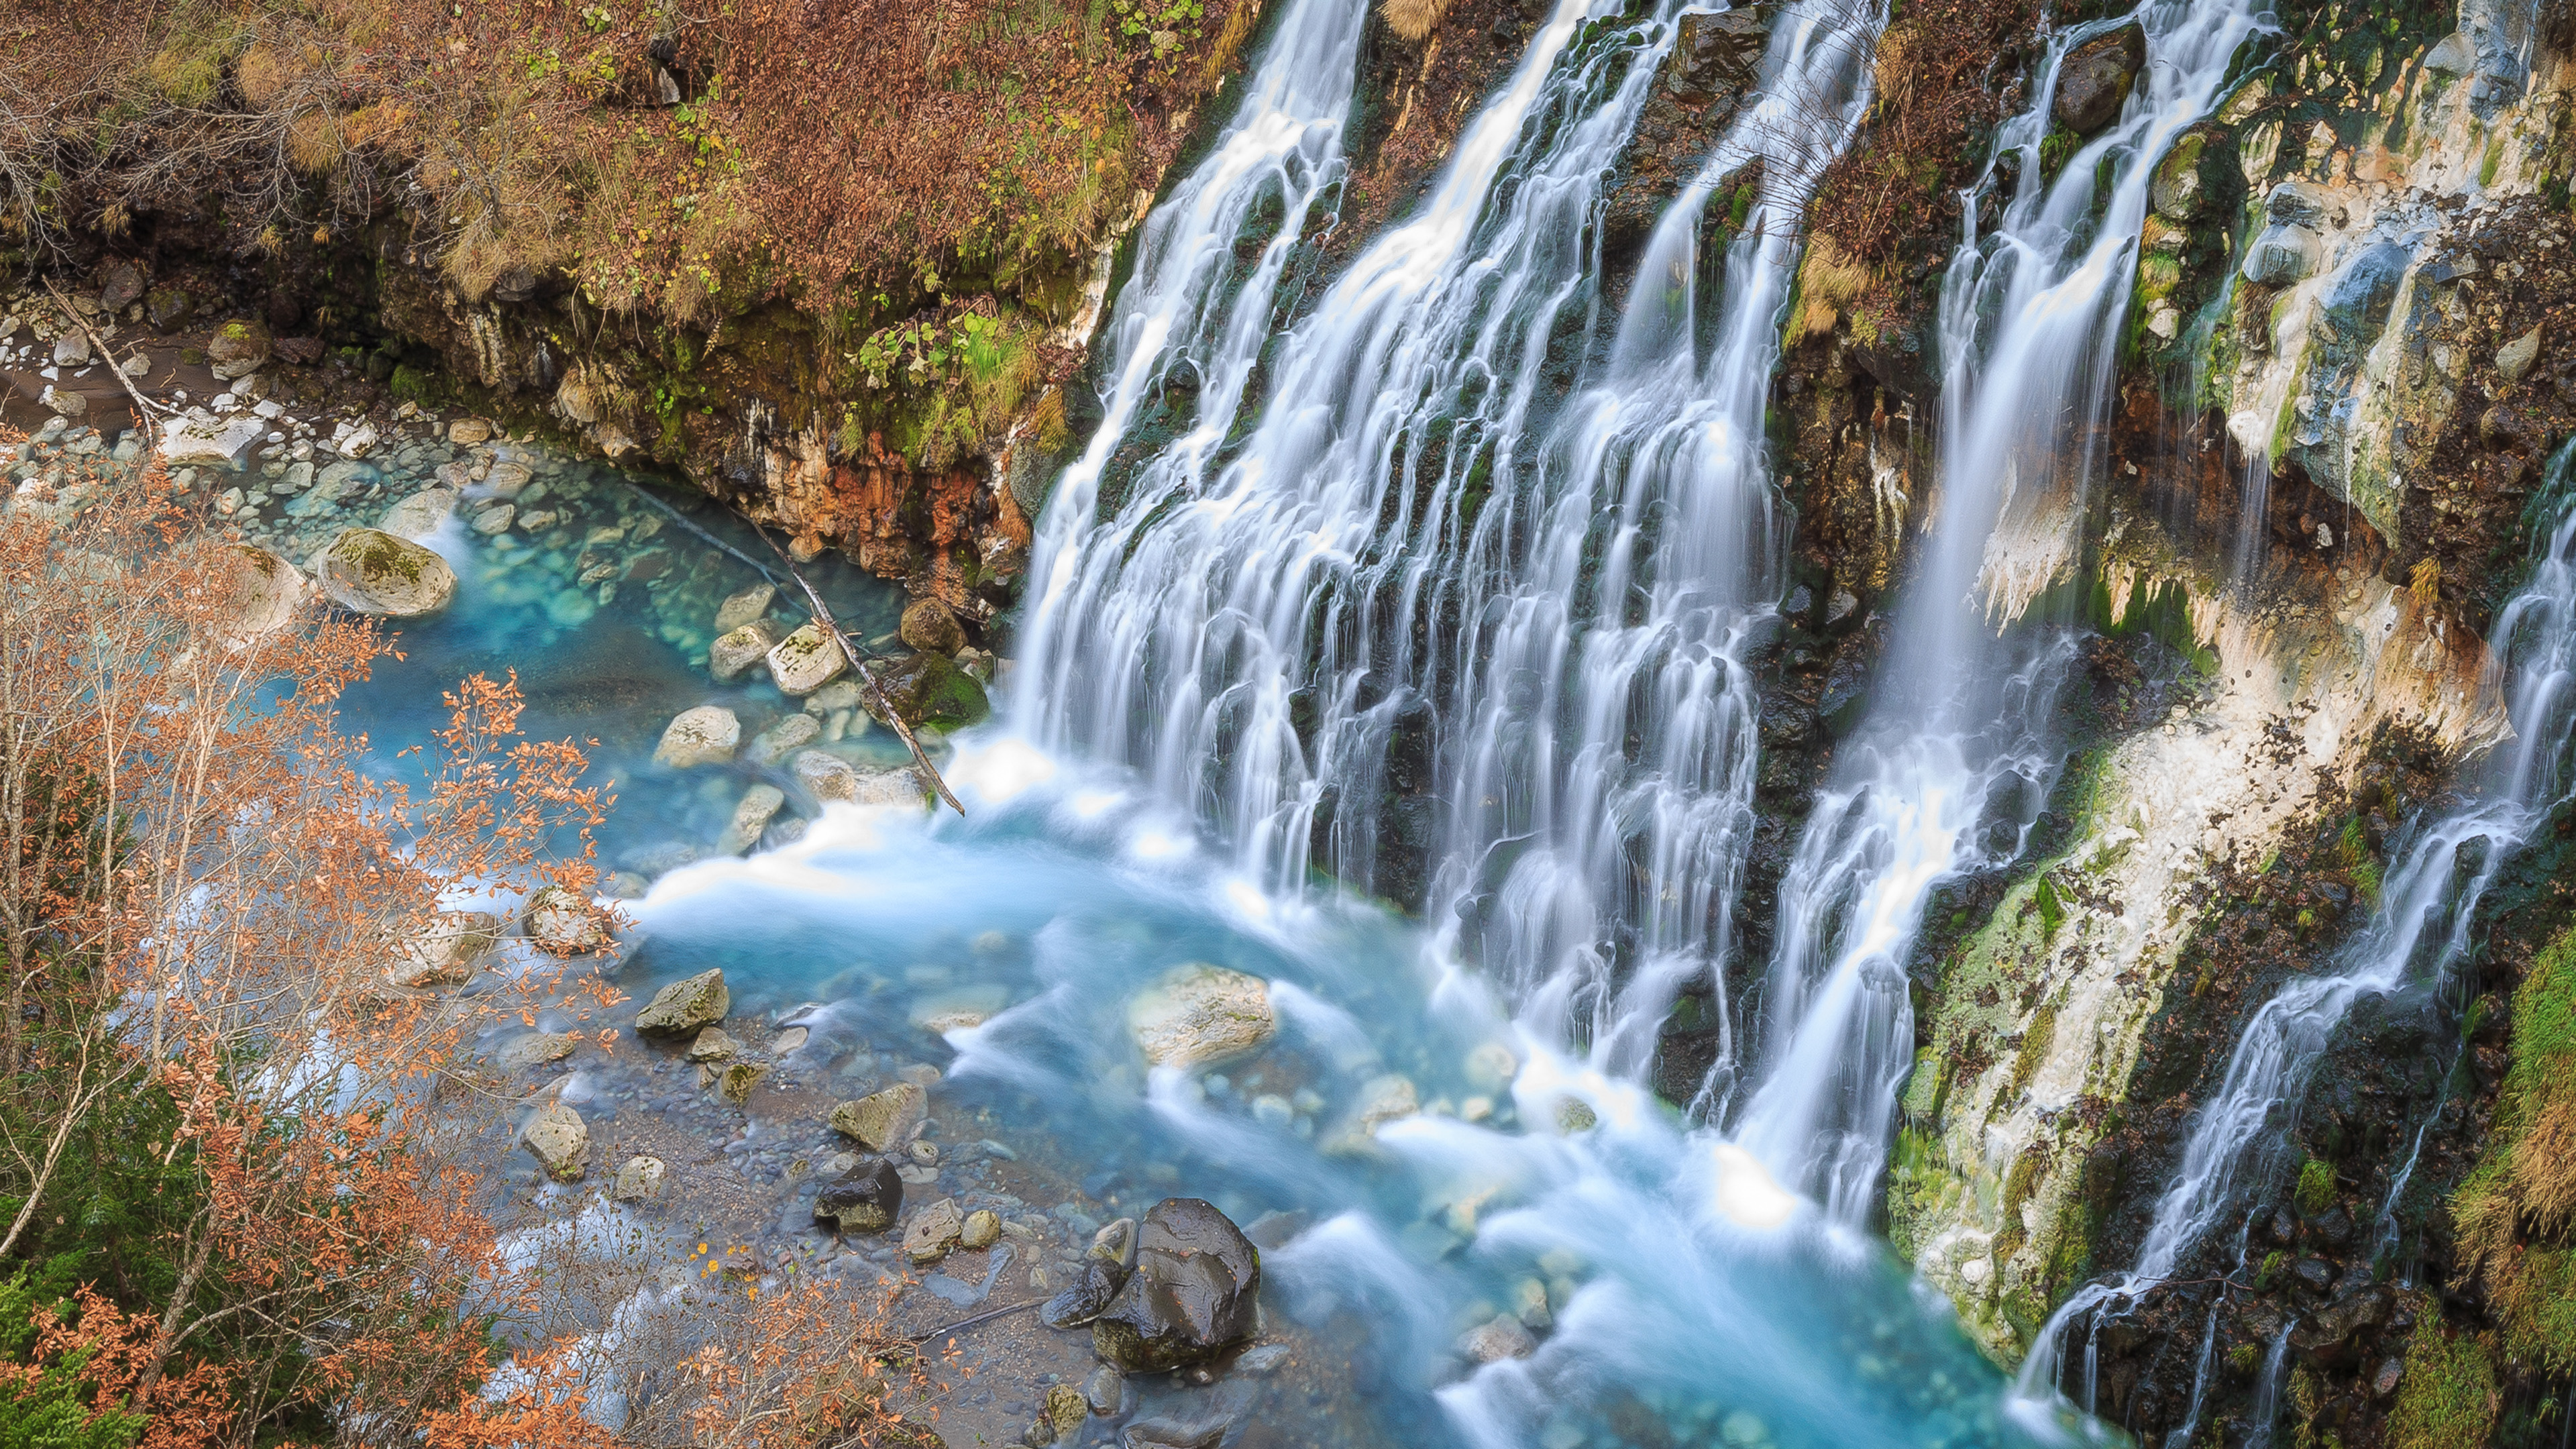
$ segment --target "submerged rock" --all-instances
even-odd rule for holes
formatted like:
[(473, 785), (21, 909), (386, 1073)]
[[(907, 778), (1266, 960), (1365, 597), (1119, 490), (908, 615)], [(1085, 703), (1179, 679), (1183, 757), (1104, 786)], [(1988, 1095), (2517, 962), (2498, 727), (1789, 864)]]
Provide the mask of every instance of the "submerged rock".
[(1524, 1324), (1514, 1317), (1498, 1316), (1487, 1323), (1469, 1331), (1457, 1342), (1457, 1352), (1463, 1358), (1480, 1365), (1512, 1358), (1526, 1358), (1536, 1351), (1536, 1341)]
[(756, 845), (784, 803), (784, 793), (775, 786), (764, 783), (752, 786), (744, 795), (727, 826), (718, 839), (716, 849), (721, 854), (740, 854)]
[(788, 757), (790, 753), (814, 740), (823, 730), (822, 722), (810, 715), (799, 712), (785, 717), (756, 737), (743, 754), (747, 762), (758, 765), (772, 765)]
[(927, 1104), (926, 1093), (918, 1084), (903, 1081), (869, 1096), (837, 1105), (829, 1115), (829, 1126), (873, 1151), (888, 1151), (905, 1143), (926, 1118)]
[(1169, 1198), (1148, 1210), (1140, 1234), (1135, 1268), (1113, 1300), (1092, 1323), (1094, 1348), (1101, 1358), (1129, 1372), (1162, 1372), (1206, 1361), (1254, 1334), (1260, 1277), (1259, 1252), (1225, 1215), (1201, 1199)]
[(730, 682), (764, 661), (779, 641), (778, 630), (766, 620), (755, 619), (717, 637), (709, 646), (709, 668), (716, 680)]
[(747, 1103), (751, 1094), (770, 1069), (766, 1062), (735, 1061), (723, 1069), (717, 1080), (718, 1091), (723, 1100), (735, 1106), (741, 1106)]
[(726, 1061), (740, 1054), (740, 1044), (720, 1027), (711, 1025), (701, 1030), (684, 1053), (684, 1059), (694, 1063), (702, 1063)]
[(506, 1070), (523, 1070), (561, 1060), (576, 1051), (586, 1040), (579, 1033), (531, 1032), (518, 1037), (504, 1045), (494, 1056), (495, 1063)]
[(764, 619), (778, 592), (774, 585), (762, 583), (730, 595), (720, 604), (713, 621), (713, 629), (719, 636)]
[(1188, 1068), (1225, 1061), (1257, 1050), (1275, 1036), (1278, 1022), (1264, 980), (1205, 963), (1189, 963), (1174, 969), (1130, 1003), (1127, 1014), (1130, 1031), (1150, 1065)]
[(654, 762), (676, 768), (731, 762), (741, 737), (740, 722), (730, 709), (715, 705), (702, 705), (682, 712), (668, 724), (654, 753)]
[(834, 1223), (840, 1231), (851, 1233), (879, 1233), (892, 1225), (900, 1215), (905, 1187), (891, 1161), (871, 1157), (844, 1171), (817, 1194), (814, 1210), (816, 1220)]
[(584, 1175), (589, 1136), (586, 1124), (574, 1109), (560, 1101), (549, 1103), (523, 1128), (522, 1139), (550, 1176), (559, 1181), (577, 1181)]
[(398, 537), (416, 540), (434, 534), (451, 515), (459, 496), (456, 491), (445, 487), (430, 487), (412, 494), (391, 506), (378, 521), (379, 530)]
[(720, 967), (664, 986), (636, 1018), (636, 1028), (641, 1035), (668, 1038), (690, 1035), (723, 1020), (729, 1010), (729, 993)]
[(355, 528), (342, 530), (312, 559), (310, 570), (328, 597), (353, 612), (399, 618), (419, 617), (441, 611), (453, 600), (458, 578), (443, 557), (409, 540), (377, 529)]

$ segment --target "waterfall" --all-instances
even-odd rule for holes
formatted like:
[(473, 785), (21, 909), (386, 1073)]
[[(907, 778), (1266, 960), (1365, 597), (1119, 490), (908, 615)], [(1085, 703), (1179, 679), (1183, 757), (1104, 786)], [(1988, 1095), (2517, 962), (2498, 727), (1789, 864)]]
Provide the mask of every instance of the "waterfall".
[[(1667, 20), (1628, 26), (1608, 0), (1560, 0), (1504, 86), (1466, 128), (1431, 193), (1410, 218), (1374, 241), (1283, 336), (1276, 287), (1300, 229), (1281, 224), (1267, 245), (1284, 259), (1247, 280), (1201, 340), (1180, 340), (1161, 316), (1206, 316), (1218, 306), (1207, 283), (1166, 275), (1195, 251), (1226, 252), (1273, 183), (1207, 166), (1149, 222), (1164, 239), (1120, 308), (1108, 419), (1047, 510), (1021, 716), (1049, 744), (1136, 766), (1169, 798), (1191, 805), (1266, 889), (1295, 894), (1316, 862), (1363, 889), (1378, 887), (1372, 846), (1404, 829), (1381, 808), (1391, 756), (1426, 740), (1431, 637), (1445, 602), (1430, 595), (1443, 555), (1457, 547), (1478, 473), (1507, 476), (1515, 424), (1530, 409), (1559, 329), (1590, 326), (1596, 257), (1588, 222), (1672, 36)], [(1197, 389), (1192, 422), (1111, 488), (1111, 464), (1152, 394), (1168, 396), (1181, 381)], [(1319, 206), (1326, 183), (1317, 164), (1297, 210)], [(1279, 43), (1304, 43), (1293, 15)]]
[[(2329, 972), (2294, 978), (2254, 1013), (2232, 1053), (2220, 1086), (2193, 1121), (2176, 1174), (2158, 1201), (2135, 1268), (2116, 1281), (2091, 1285), (2066, 1300), (2043, 1328), (2019, 1376), (2024, 1395), (2047, 1395), (2055, 1387), (2064, 1337), (2076, 1322), (2115, 1313), (2175, 1273), (2192, 1247), (2243, 1208), (2248, 1195), (2283, 1168), (2282, 1132), (2293, 1119), (2311, 1070), (2356, 1002), (2442, 982), (2467, 952), (2479, 905), (2500, 872), (2576, 787), (2571, 750), (2576, 750), (2576, 508), (2564, 508), (2528, 583), (2500, 612), (2492, 631), (2492, 676), (2485, 685), (2503, 698), (2514, 736), (2486, 765), (2484, 787), (2448, 815), (2415, 823), (2391, 850), (2394, 861), (2371, 919)], [(2562, 449), (2547, 473), (2553, 492), (2563, 484), (2574, 450)]]
[[(1841, 752), (1780, 891), (1765, 1074), (1736, 1127), (1740, 1140), (1782, 1178), (1799, 1183), (1843, 1224), (1860, 1225), (1871, 1211), (1899, 1082), (1912, 1063), (1912, 1025), (1905, 970), (1931, 892), (1948, 877), (2015, 858), (2059, 765), (2045, 732), (2072, 639), (2046, 631), (2031, 639), (2000, 631), (2073, 570), (2156, 160), (2215, 101), (2234, 50), (2255, 28), (2245, 0), (2156, 0), (2137, 11), (2149, 57), (2123, 115), (2048, 174), (2042, 153), (2060, 66), (2071, 47), (2128, 22), (2104, 19), (2059, 37), (2032, 107), (1999, 130), (1995, 164), (1968, 197), (1966, 234), (1947, 271), (1940, 320), (1943, 392), (1938, 509), (1900, 607), (1871, 716)], [(1977, 232), (1977, 197), (1997, 187), (2010, 192), (1993, 235)]]

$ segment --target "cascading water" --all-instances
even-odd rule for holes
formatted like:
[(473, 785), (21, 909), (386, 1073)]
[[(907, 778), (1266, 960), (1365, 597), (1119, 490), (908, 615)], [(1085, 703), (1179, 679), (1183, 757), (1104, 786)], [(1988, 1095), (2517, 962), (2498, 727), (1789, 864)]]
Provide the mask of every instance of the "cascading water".
[[(1553, 333), (1588, 312), (1592, 252), (1582, 242), (1602, 184), (1642, 107), (1671, 27), (1608, 25), (1617, 6), (1561, 0), (1501, 91), (1469, 125), (1422, 209), (1358, 256), (1295, 329), (1274, 339), (1276, 267), (1235, 291), (1218, 351), (1182, 344), (1151, 320), (1152, 298), (1186, 290), (1151, 278), (1143, 305), (1121, 304), (1111, 415), (1048, 509), (1020, 711), (1050, 744), (1136, 765), (1170, 798), (1194, 805), (1267, 888), (1301, 890), (1320, 824), (1328, 863), (1348, 881), (1370, 886), (1388, 758), (1394, 735), (1420, 723), (1422, 654), (1434, 561), (1454, 546), (1472, 461), (1507, 444), (1528, 404)], [(1184, 371), (1201, 379), (1191, 430), (1158, 449), (1105, 499), (1106, 465), (1154, 385), (1168, 395)], [(1196, 249), (1232, 248), (1250, 203), (1203, 206), (1162, 225)], [(1300, 238), (1283, 225), (1268, 246), (1283, 256)]]
[(1939, 509), (1895, 626), (1876, 708), (1839, 760), (1781, 888), (1766, 1075), (1738, 1122), (1738, 1137), (1775, 1172), (1819, 1197), (1838, 1221), (1858, 1225), (1871, 1211), (1899, 1082), (1911, 1063), (1911, 1011), (1904, 970), (1932, 890), (1958, 872), (2004, 863), (2018, 854), (2059, 762), (2044, 733), (2071, 639), (1997, 633), (2072, 570), (2154, 165), (2178, 133), (2211, 108), (2236, 48), (2255, 28), (2245, 0), (2158, 0), (2138, 10), (2149, 59), (2123, 117), (2050, 172), (2042, 155), (2059, 68), (2071, 46), (2126, 21), (2099, 21), (2061, 36), (2032, 108), (2004, 126), (1983, 192), (2018, 165), (1998, 230), (1979, 236), (1972, 192), (1967, 236), (1953, 258), (1942, 302), (1943, 410)]
[[(2490, 762), (2484, 790), (2446, 817), (2419, 822), (2395, 846), (2377, 910), (2333, 971), (2295, 979), (2257, 1010), (2237, 1043), (2218, 1091), (2194, 1120), (2176, 1175), (2160, 1198), (2134, 1270), (2115, 1281), (2091, 1285), (2069, 1298), (2043, 1328), (2020, 1374), (2022, 1393), (2046, 1397), (2059, 1387), (2066, 1337), (2081, 1322), (2097, 1328), (2176, 1273), (2188, 1251), (2244, 1210), (2250, 1191), (2281, 1172), (2283, 1132), (2336, 1029), (2359, 1001), (2440, 984), (2466, 953), (2480, 903), (2499, 874), (2576, 785), (2570, 750), (2576, 748), (2576, 508), (2559, 518), (2529, 582), (2500, 612), (2492, 632), (2495, 679), (2515, 735)], [(2552, 488), (2563, 487), (2571, 456), (2564, 450), (2549, 469)]]

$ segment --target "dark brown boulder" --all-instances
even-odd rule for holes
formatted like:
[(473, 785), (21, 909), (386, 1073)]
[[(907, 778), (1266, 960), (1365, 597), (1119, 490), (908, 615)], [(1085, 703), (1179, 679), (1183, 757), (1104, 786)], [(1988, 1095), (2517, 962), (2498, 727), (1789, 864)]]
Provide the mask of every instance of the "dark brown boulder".
[(873, 1157), (841, 1175), (818, 1192), (814, 1209), (816, 1220), (834, 1222), (842, 1232), (875, 1233), (884, 1231), (900, 1217), (904, 1186), (893, 1161)]
[(2061, 67), (2053, 109), (2055, 120), (2080, 135), (2095, 132), (2117, 119), (2146, 60), (2146, 45), (2142, 26), (2133, 23), (2080, 44), (2066, 57)]
[(1258, 1250), (1223, 1213), (1199, 1199), (1171, 1198), (1156, 1205), (1144, 1217), (1134, 1270), (1114, 1299), (1092, 1324), (1095, 1352), (1127, 1372), (1161, 1372), (1205, 1362), (1254, 1333), (1260, 1276)]

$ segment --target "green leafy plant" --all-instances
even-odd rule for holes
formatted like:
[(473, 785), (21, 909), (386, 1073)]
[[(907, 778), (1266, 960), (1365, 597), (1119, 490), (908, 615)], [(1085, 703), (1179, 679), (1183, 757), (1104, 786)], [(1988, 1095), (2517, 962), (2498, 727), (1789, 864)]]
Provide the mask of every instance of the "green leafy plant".
[(2320, 1215), (2333, 1205), (2336, 1183), (2334, 1171), (2329, 1164), (2311, 1157), (2301, 1166), (2293, 1199), (2302, 1216), (2312, 1218)]

